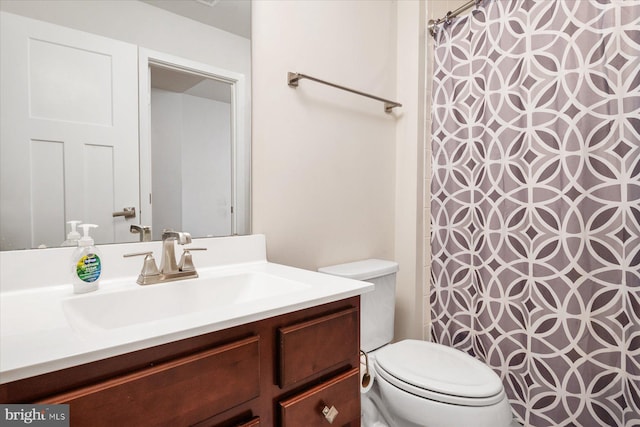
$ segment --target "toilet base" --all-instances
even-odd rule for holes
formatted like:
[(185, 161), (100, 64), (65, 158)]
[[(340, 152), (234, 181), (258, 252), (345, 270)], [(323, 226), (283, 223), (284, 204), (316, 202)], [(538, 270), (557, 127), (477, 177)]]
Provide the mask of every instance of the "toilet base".
[(386, 419), (382, 415), (377, 405), (368, 397), (364, 395), (361, 395), (361, 405), (362, 409), (361, 414), (361, 427), (391, 427)]

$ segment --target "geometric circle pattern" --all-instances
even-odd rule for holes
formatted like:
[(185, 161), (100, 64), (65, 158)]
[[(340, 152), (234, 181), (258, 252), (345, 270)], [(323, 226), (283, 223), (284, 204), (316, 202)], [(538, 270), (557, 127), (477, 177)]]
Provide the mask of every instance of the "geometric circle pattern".
[(486, 363), (500, 375), (517, 418), (526, 426), (640, 426), (640, 2), (613, 0), (487, 0), (468, 17), (455, 19), (438, 33), (435, 47), (432, 120), (431, 277), (432, 336), (434, 341), (463, 350)]

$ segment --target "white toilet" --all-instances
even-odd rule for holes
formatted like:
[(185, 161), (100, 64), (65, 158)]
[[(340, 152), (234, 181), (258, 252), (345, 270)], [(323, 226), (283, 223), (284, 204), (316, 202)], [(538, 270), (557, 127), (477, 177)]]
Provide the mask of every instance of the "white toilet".
[(361, 296), (361, 349), (368, 354), (369, 369), (374, 379), (373, 385), (362, 389), (362, 427), (368, 427), (467, 427), (510, 427), (512, 422), (512, 412), (499, 377), (486, 365), (463, 352), (443, 345), (417, 340), (405, 340), (390, 344), (393, 338), (396, 274), (398, 267), (396, 262), (371, 259), (357, 262), (321, 268), (320, 272), (375, 283), (376, 289)]

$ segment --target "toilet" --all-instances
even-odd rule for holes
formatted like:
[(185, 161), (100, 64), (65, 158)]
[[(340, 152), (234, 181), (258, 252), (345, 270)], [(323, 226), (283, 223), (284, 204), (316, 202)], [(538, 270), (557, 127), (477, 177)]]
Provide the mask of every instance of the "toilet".
[(361, 296), (361, 348), (367, 355), (369, 372), (374, 383), (361, 388), (362, 427), (508, 427), (512, 425), (512, 412), (500, 379), (487, 365), (463, 352), (440, 344), (416, 340), (405, 340), (393, 343), (396, 274), (398, 267), (396, 262), (374, 259), (320, 268), (318, 272), (375, 283), (375, 290)]

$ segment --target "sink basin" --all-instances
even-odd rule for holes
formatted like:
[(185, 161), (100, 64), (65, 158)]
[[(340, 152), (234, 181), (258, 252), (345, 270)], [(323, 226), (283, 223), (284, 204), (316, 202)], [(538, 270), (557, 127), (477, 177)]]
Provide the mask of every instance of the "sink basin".
[(71, 298), (63, 301), (63, 309), (70, 322), (76, 326), (104, 329), (113, 329), (210, 311), (216, 311), (273, 298), (281, 298), (286, 295), (310, 289), (310, 285), (262, 273), (253, 272), (232, 275), (195, 279), (143, 286), (107, 293), (97, 293)]

